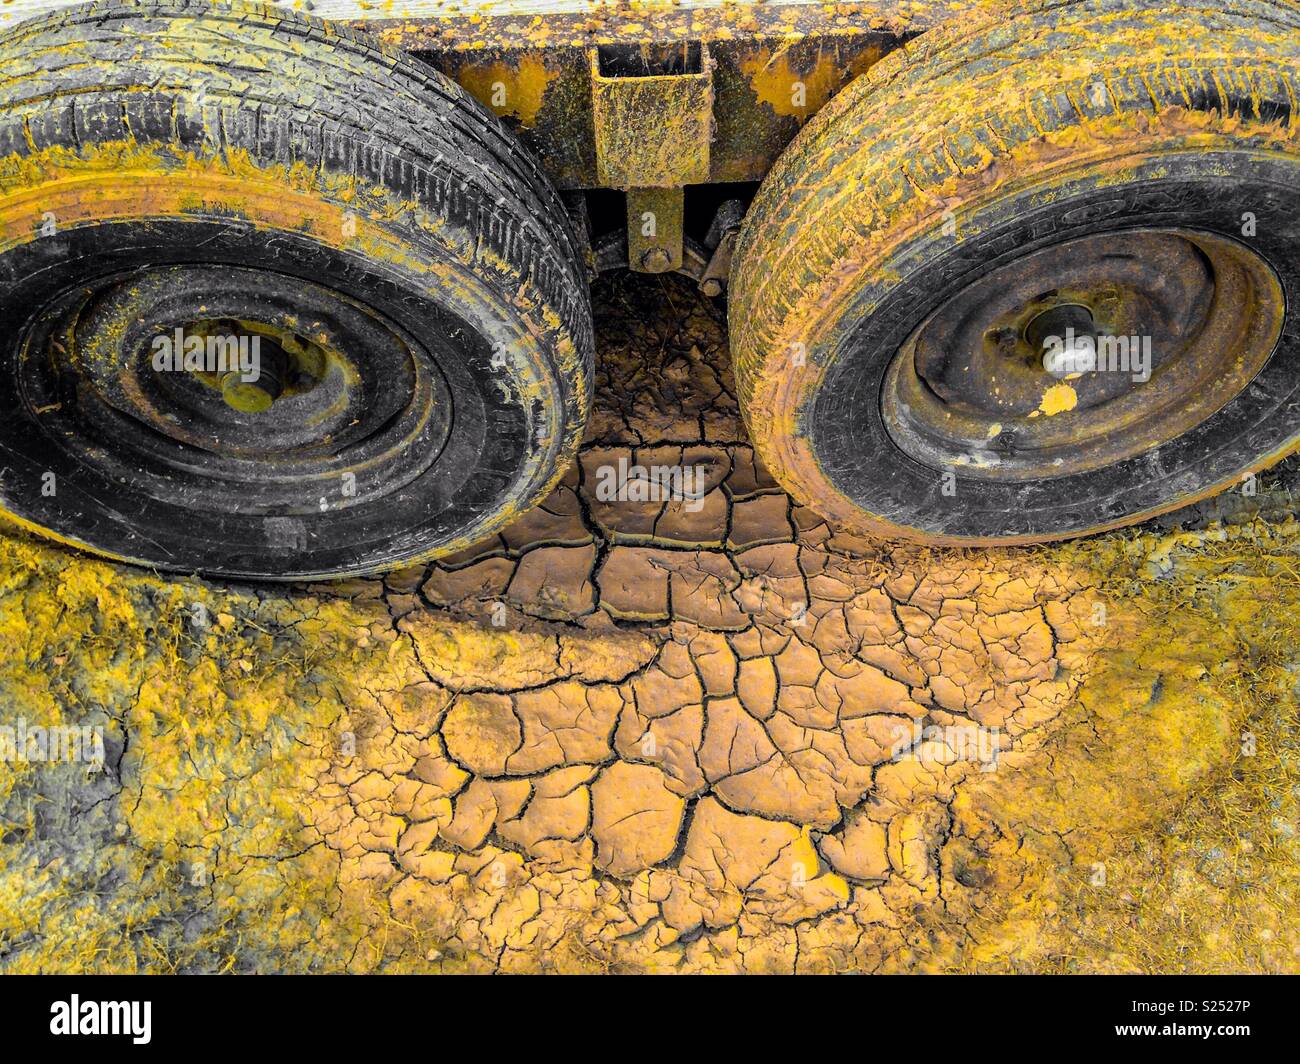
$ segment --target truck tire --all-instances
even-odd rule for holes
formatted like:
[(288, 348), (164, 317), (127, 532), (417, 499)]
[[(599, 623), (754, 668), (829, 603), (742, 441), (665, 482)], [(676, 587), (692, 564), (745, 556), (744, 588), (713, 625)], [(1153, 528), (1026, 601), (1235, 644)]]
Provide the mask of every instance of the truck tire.
[(0, 39), (0, 511), (25, 527), (114, 558), (223, 577), (298, 580), (371, 573), (463, 548), (543, 498), (575, 454), (590, 401), (593, 345), (588, 291), (568, 216), (540, 169), (487, 111), (448, 79), (403, 55), (324, 22), (268, 5), (148, 0), (76, 7), (18, 25)]
[(1162, 0), (1039, 0), (960, 15), (883, 59), (818, 113), (778, 161), (759, 191), (739, 238), (729, 316), (742, 409), (757, 448), (772, 473), (796, 497), (840, 526), (875, 535), (951, 545), (1038, 542), (1126, 525), (1240, 484), (1300, 445), (1300, 7), (1280, 0), (1222, 0), (1175, 5)]

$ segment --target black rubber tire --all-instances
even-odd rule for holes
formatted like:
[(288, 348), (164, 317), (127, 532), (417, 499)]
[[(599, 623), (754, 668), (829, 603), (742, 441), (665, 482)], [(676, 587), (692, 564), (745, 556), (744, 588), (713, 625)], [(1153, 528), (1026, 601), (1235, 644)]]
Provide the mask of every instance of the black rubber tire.
[[(1041, 0), (1012, 6), (983, 5), (916, 39), (863, 75), (814, 117), (768, 175), (743, 227), (731, 281), (730, 336), (744, 415), (763, 461), (792, 494), (839, 525), (870, 534), (952, 545), (1039, 542), (1128, 524), (1226, 489), (1300, 446), (1300, 7), (1283, 0), (1227, 0), (1179, 5), (1159, 0)], [(882, 411), (888, 369), (907, 340), (952, 293), (1023, 255), (1078, 237), (1160, 227), (1181, 227), (1243, 245), (1275, 273), (1285, 300), (1270, 357), (1236, 396), (1189, 431), (1090, 471), (1030, 480), (998, 480), (985, 470), (928, 463), (901, 448)]]
[[(569, 218), (541, 169), (491, 114), (447, 78), (407, 56), (320, 20), (268, 5), (149, 0), (69, 8), (16, 26), (0, 38), (0, 448), (0, 510), (25, 527), (118, 559), (213, 576), (301, 580), (371, 573), (461, 549), (541, 500), (577, 451), (590, 402), (594, 350), (588, 290)], [(274, 424), (225, 408), (198, 384), (163, 379), (142, 362), (142, 324), (219, 318), (262, 323), (261, 313), (283, 330), (339, 345), (347, 356), (325, 366), (312, 401), (295, 391)], [(49, 355), (68, 336), (81, 345), (75, 358)], [(319, 439), (293, 434), (305, 419), (319, 426)], [(183, 417), (165, 417), (165, 402), (182, 402)]]

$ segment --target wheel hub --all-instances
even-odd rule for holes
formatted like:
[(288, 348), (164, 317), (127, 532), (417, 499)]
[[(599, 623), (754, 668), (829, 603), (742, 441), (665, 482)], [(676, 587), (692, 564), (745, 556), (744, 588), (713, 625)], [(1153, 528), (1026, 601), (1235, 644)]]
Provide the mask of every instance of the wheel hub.
[(893, 441), (915, 459), (939, 468), (961, 466), (972, 476), (1025, 480), (1086, 471), (1132, 456), (1186, 431), (1222, 407), (1245, 387), (1266, 361), (1280, 334), (1284, 304), (1275, 274), (1256, 254), (1224, 238), (1173, 230), (1135, 230), (1084, 237), (1038, 251), (988, 273), (949, 298), (913, 334), (889, 368), (882, 393), (882, 410)]
[[(28, 350), (44, 349), (44, 357), (26, 360), (28, 395), (68, 427), (63, 436), (80, 449), (86, 462), (126, 479), (148, 478), (154, 496), (233, 512), (302, 513), (316, 511), (324, 495), (349, 505), (394, 493), (436, 461), (451, 428), (451, 400), (442, 377), (428, 355), (408, 336), (366, 308), (314, 284), (261, 271), (177, 265), (104, 280), (47, 312), (28, 338)], [(352, 474), (347, 495), (339, 495), (342, 475)]]

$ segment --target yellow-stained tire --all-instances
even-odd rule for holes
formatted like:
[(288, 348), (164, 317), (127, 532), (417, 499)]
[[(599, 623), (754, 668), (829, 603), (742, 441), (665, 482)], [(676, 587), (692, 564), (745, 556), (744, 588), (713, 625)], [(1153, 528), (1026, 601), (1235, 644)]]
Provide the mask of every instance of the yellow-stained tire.
[(1160, 0), (1041, 0), (1008, 8), (981, 7), (915, 39), (864, 74), (813, 118), (766, 178), (743, 226), (731, 280), (731, 340), (744, 417), (764, 463), (793, 495), (841, 526), (869, 534), (941, 544), (1029, 543), (1125, 525), (1225, 489), (1297, 448), (1300, 432), (1300, 6), (1279, 0), (1173, 4)]
[(452, 82), (406, 55), (284, 7), (180, 0), (145, 0), (75, 7), (15, 26), (0, 42), (0, 510), (23, 526), (115, 558), (218, 576), (300, 580), (375, 572), (463, 548), (540, 500), (567, 467), (580, 439), (590, 400), (593, 348), (588, 289), (569, 219), (541, 170), (490, 114)]

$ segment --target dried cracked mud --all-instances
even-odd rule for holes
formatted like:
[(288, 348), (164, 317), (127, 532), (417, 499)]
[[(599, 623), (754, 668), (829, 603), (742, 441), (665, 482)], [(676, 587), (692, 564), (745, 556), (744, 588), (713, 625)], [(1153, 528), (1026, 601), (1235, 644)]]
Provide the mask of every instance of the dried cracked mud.
[[(756, 463), (737, 412), (721, 311), (677, 281), (624, 277), (598, 286), (598, 404), (580, 462), (545, 505), (473, 551), (384, 579), (280, 590), (157, 577), (12, 535), (0, 541), (0, 725), (100, 727), (104, 765), (9, 761), (0, 767), (0, 971), (580, 971), (735, 972), (1300, 970), (1296, 911), (1300, 775), (1294, 467), (1261, 480), (1257, 495), (1218, 501), (1155, 526), (1040, 550), (924, 550), (844, 536), (786, 496)], [(637, 501), (638, 480), (616, 500), (601, 485), (636, 467), (686, 467), (699, 476), (690, 497)]]

